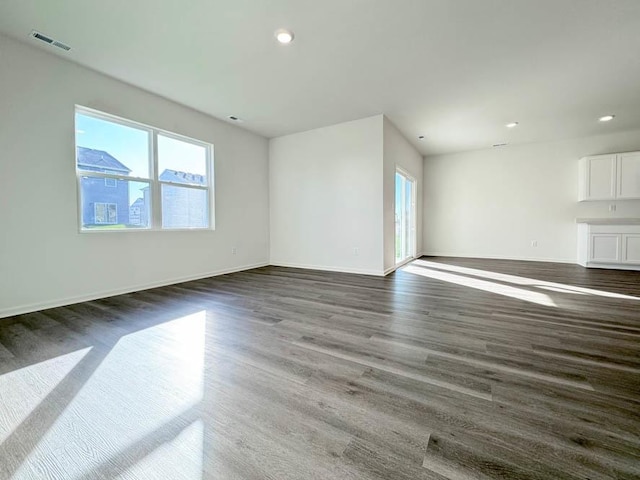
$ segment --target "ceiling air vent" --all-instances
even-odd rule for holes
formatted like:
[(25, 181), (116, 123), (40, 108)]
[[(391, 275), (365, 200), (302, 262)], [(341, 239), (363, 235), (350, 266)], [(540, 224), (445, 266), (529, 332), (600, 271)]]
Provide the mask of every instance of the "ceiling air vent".
[(53, 39), (41, 33), (34, 30), (30, 35), (32, 37), (48, 44), (64, 50), (68, 51), (72, 48), (63, 43)]
[(68, 51), (72, 48), (67, 45), (57, 41), (54, 41), (52, 45), (62, 49), (66, 51)]

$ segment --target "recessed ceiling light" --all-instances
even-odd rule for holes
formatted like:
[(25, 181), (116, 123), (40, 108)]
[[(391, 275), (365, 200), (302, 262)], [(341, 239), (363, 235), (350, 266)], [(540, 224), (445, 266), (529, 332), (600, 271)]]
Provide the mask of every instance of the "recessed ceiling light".
[(601, 122), (608, 122), (614, 119), (615, 117), (615, 115), (606, 115), (599, 118), (600, 123)]
[(278, 42), (282, 44), (288, 44), (292, 42), (294, 38), (294, 34), (290, 31), (285, 29), (280, 29), (275, 32), (275, 36)]
[(511, 122), (504, 125), (508, 128), (514, 128), (518, 126), (520, 124), (517, 122)]

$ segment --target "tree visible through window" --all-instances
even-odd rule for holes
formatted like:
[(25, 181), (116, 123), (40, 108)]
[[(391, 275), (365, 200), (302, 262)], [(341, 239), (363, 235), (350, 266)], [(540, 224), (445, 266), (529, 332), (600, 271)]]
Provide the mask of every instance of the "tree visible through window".
[(212, 164), (212, 145), (77, 106), (75, 118), (76, 126), (76, 167), (80, 193), (79, 206), (82, 230), (147, 229), (206, 229), (212, 227), (211, 188)]

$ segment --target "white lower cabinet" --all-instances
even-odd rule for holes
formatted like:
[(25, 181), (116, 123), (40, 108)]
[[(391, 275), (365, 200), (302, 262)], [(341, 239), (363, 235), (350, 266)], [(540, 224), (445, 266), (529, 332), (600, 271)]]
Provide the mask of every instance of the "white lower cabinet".
[(640, 234), (623, 234), (622, 237), (622, 262), (628, 264), (635, 264), (640, 265)]
[(623, 224), (619, 225), (579, 223), (578, 228), (578, 264), (587, 267), (640, 270), (640, 224)]
[(593, 262), (621, 262), (621, 252), (620, 248), (621, 240), (621, 236), (614, 234), (590, 234), (591, 246), (590, 251), (589, 260)]

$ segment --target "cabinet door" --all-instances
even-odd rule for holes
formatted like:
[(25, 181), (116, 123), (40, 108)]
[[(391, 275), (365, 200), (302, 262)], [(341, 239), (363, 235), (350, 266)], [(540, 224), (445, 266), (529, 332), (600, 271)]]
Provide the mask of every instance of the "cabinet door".
[(630, 153), (625, 153), (617, 155), (617, 173), (618, 179), (617, 198), (624, 199), (629, 199), (640, 198), (640, 152), (634, 152)]
[(589, 260), (593, 262), (608, 263), (621, 262), (621, 235), (615, 234), (591, 234), (590, 243), (590, 255)]
[(635, 264), (640, 264), (640, 234), (623, 234), (622, 237), (622, 262), (626, 263)]
[(602, 156), (586, 157), (586, 164), (585, 179), (586, 185), (585, 200), (601, 200), (614, 199), (616, 195), (616, 155), (600, 155)]

